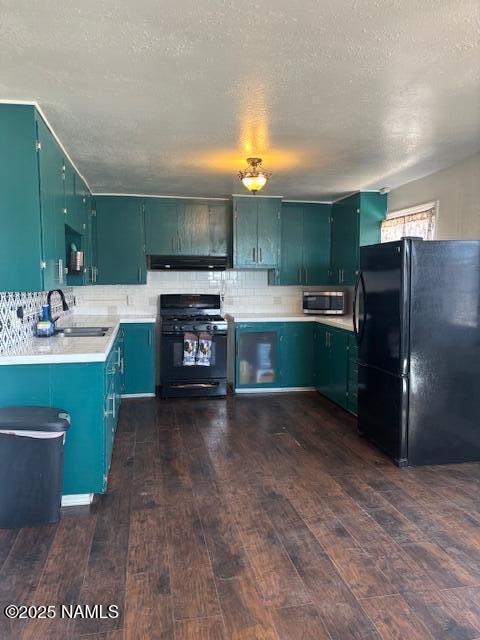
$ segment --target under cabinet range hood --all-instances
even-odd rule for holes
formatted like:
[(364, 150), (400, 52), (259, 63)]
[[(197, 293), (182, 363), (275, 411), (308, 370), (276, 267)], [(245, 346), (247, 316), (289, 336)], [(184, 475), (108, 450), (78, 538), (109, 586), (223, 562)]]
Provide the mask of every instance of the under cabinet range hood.
[(186, 271), (209, 270), (226, 270), (229, 266), (227, 256), (183, 256), (147, 255), (147, 270), (182, 270)]

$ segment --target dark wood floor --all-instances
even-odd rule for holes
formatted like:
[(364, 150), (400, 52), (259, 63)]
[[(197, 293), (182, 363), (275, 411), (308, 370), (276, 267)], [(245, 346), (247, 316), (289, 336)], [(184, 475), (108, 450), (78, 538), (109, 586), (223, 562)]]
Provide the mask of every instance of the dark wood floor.
[(0, 617), (0, 637), (47, 640), (86, 637), (97, 640), (142, 639), (208, 640), (439, 639), (472, 640), (480, 637), (480, 464), (461, 465), (400, 470), (356, 435), (354, 419), (315, 394), (302, 394), (193, 401), (132, 400), (123, 404), (107, 494), (91, 509), (66, 510), (59, 525), (12, 531), (0, 530), (0, 604), (22, 604), (119, 604), (121, 617), (111, 620), (45, 620), (24, 623)]

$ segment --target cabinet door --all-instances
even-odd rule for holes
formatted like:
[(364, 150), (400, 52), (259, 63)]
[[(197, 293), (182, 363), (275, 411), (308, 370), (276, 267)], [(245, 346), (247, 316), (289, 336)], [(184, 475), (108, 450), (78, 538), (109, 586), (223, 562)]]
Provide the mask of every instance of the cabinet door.
[(43, 281), (43, 285), (46, 290), (58, 288), (64, 285), (64, 270), (66, 253), (65, 244), (64, 184), (63, 175), (63, 156), (59, 147), (42, 119), (38, 115), (36, 119), (37, 129), (37, 134), (41, 147), (39, 153), (40, 202), (42, 235), (42, 254), (45, 265)]
[(81, 182), (79, 178), (77, 178), (75, 171), (70, 163), (68, 159), (64, 158), (64, 199), (65, 224), (67, 225), (76, 232), (81, 233), (81, 223), (82, 225), (81, 214), (80, 199), (78, 194), (80, 189), (76, 183)]
[(175, 255), (178, 251), (178, 224), (177, 205), (174, 200), (164, 200), (157, 198), (145, 198), (144, 202), (145, 214), (145, 235), (146, 253), (150, 255)]
[(216, 256), (228, 256), (228, 251), (229, 216), (229, 211), (226, 204), (210, 204), (208, 208), (209, 210), (209, 255)]
[(98, 263), (98, 284), (142, 284), (146, 282), (146, 267), (145, 263), (142, 202), (141, 198), (113, 196), (101, 196), (96, 198), (96, 224)]
[(289, 387), (310, 387), (313, 383), (313, 351), (314, 347), (313, 334), (313, 323), (309, 322), (286, 322), (283, 331), (281, 338), (281, 380), (282, 386)]
[(236, 331), (236, 388), (266, 388), (282, 386), (280, 371), (280, 339), (283, 329), (282, 324), (272, 323), (264, 324), (238, 325)]
[(355, 285), (356, 273), (358, 267), (359, 245), (359, 193), (354, 195), (344, 199), (332, 205), (331, 260), (332, 281), (334, 284), (349, 285)]
[(303, 251), (303, 275), (302, 284), (309, 285), (323, 285), (328, 284), (329, 280), (330, 258), (330, 225), (331, 205), (305, 205), (303, 208), (303, 235), (302, 239)]
[(330, 361), (330, 372), (329, 391), (327, 394), (331, 400), (345, 408), (347, 407), (347, 392), (348, 370), (348, 333), (334, 329), (329, 329)]
[(283, 285), (299, 285), (302, 281), (302, 270), (303, 262), (302, 247), (304, 234), (303, 231), (303, 208), (298, 205), (293, 205), (287, 204), (282, 206), (281, 217), (281, 234), (280, 257), (279, 265), (277, 271), (276, 284)]
[(329, 346), (329, 337), (328, 326), (319, 324), (317, 326), (317, 335), (315, 347), (315, 359), (313, 365), (315, 372), (317, 390), (328, 396), (330, 395), (330, 380), (331, 352)]
[(179, 253), (186, 256), (193, 255), (207, 256), (209, 253), (209, 211), (208, 204), (204, 203), (186, 203), (179, 205)]
[(123, 351), (124, 355), (124, 394), (151, 394), (155, 393), (155, 323), (122, 324), (124, 335)]
[(33, 106), (21, 105), (0, 104), (0, 143), (2, 151), (0, 155), (0, 290), (5, 291), (40, 291), (43, 286), (41, 243), (41, 225), (37, 163), (38, 155), (35, 149), (36, 131)]
[(97, 236), (96, 229), (96, 205), (91, 196), (87, 196), (87, 212), (86, 229), (84, 243), (85, 256), (84, 257), (85, 267), (84, 284), (95, 284), (96, 276), (96, 271), (98, 267), (97, 252), (97, 244), (96, 240)]
[(256, 267), (258, 256), (257, 227), (257, 201), (254, 196), (248, 197), (233, 198), (234, 216), (234, 268), (251, 267)]
[(257, 266), (260, 268), (275, 268), (278, 264), (280, 236), (280, 214), (281, 200), (278, 198), (258, 198), (258, 212), (257, 229), (258, 239)]

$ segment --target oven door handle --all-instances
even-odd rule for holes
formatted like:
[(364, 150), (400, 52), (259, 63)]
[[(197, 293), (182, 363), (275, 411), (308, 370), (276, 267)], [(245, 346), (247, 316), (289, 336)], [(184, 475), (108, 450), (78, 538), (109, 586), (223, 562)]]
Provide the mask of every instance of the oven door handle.
[(201, 382), (197, 383), (170, 383), (170, 388), (183, 389), (207, 388), (214, 388), (219, 386), (218, 382)]

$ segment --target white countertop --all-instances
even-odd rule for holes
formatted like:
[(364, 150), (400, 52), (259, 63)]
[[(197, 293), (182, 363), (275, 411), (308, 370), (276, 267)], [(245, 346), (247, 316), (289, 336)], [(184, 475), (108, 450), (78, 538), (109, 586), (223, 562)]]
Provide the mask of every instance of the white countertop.
[(34, 338), (26, 344), (22, 351), (14, 354), (0, 356), (0, 365), (48, 364), (57, 363), (80, 363), (105, 361), (111, 349), (121, 323), (154, 323), (157, 319), (153, 316), (137, 316), (133, 315), (117, 316), (93, 316), (72, 314), (64, 317), (57, 322), (57, 328), (68, 327), (76, 327), (88, 326), (109, 328), (104, 337), (63, 337), (59, 335), (48, 338)]
[(226, 314), (227, 320), (237, 323), (246, 322), (244, 323), (257, 322), (316, 322), (339, 328), (353, 332), (353, 320), (351, 315), (337, 316), (331, 316), (299, 314), (286, 314), (264, 313), (241, 314)]

